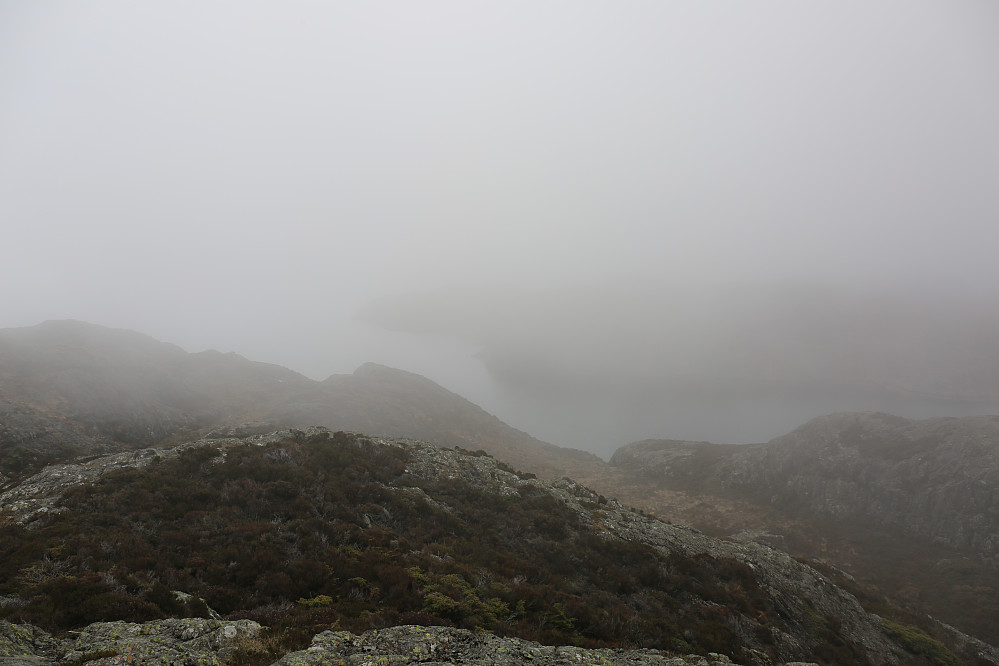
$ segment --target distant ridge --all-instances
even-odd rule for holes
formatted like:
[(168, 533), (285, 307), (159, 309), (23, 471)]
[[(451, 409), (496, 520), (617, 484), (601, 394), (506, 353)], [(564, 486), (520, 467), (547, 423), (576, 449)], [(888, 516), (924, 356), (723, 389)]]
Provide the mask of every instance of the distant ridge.
[(678, 487), (696, 485), (705, 491), (746, 494), (768, 504), (825, 516), (867, 520), (876, 525), (900, 530), (999, 562), (999, 420), (997, 416), (911, 420), (885, 413), (840, 413), (819, 417), (766, 444), (737, 446), (653, 439), (624, 446), (613, 455), (611, 464), (643, 474), (673, 480)]
[(335, 375), (320, 383), (281, 366), (251, 361), (237, 354), (208, 351), (193, 354), (135, 331), (109, 328), (74, 320), (59, 320), (28, 327), (0, 330), (0, 414), (6, 415), (0, 430), (0, 474), (11, 477), (44, 464), (78, 455), (179, 442), (220, 426), (262, 421), (277, 426), (323, 425), (334, 429), (363, 431), (381, 435), (425, 438), (445, 445), (485, 450), (514, 466), (546, 476), (562, 476), (579, 466), (602, 464), (596, 456), (547, 444), (509, 426), (463, 398), (416, 374), (367, 363), (351, 375)]
[(418, 438), (444, 445), (483, 450), (515, 467), (549, 477), (572, 475), (580, 468), (605, 464), (593, 454), (548, 444), (510, 426), (464, 398), (447, 390), (423, 376), (373, 363), (365, 363), (350, 375), (333, 375), (321, 383), (319, 390), (311, 393), (308, 400), (296, 400), (280, 405), (268, 417), (276, 423), (292, 426), (322, 425), (360, 432), (374, 432), (389, 436)]
[(995, 619), (999, 611), (999, 416), (949, 417), (913, 420), (878, 412), (844, 412), (819, 417), (765, 444), (737, 446), (669, 440), (645, 440), (619, 448), (610, 461), (619, 476), (588, 483), (606, 493), (613, 487), (631, 502), (714, 533), (771, 542), (795, 554), (822, 558), (940, 618), (988, 640), (999, 640)]

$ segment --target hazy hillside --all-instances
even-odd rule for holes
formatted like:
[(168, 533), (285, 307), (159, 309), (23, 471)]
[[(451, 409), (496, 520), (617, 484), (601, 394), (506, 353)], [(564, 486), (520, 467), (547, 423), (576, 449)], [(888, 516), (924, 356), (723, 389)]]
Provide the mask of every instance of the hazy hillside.
[(620, 448), (610, 462), (627, 475), (616, 483), (623, 488), (631, 480), (637, 486), (628, 493), (638, 504), (716, 532), (764, 538), (794, 552), (823, 557), (921, 608), (992, 640), (999, 637), (994, 620), (999, 610), (999, 416), (910, 420), (879, 413), (841, 413), (818, 418), (766, 444), (737, 446), (667, 440), (645, 440)]
[(190, 354), (175, 346), (132, 331), (107, 328), (77, 321), (49, 321), (34, 327), (0, 330), (0, 392), (6, 399), (73, 420), (92, 431), (125, 444), (144, 445), (155, 443), (182, 429), (194, 429), (232, 420), (252, 420), (295, 388), (313, 384), (311, 380), (279, 366), (252, 362), (237, 355), (214, 352)]
[(781, 509), (810, 512), (816, 515), (868, 520), (871, 524), (904, 532), (999, 562), (999, 452), (999, 416), (930, 419), (914, 421), (879, 413), (843, 413), (818, 418), (764, 445), (730, 446), (663, 440), (642, 441), (619, 449), (611, 459), (613, 465), (676, 481), (678, 485), (699, 483), (704, 490), (743, 492)]
[(83, 426), (56, 414), (47, 413), (27, 405), (0, 400), (0, 488), (12, 477), (21, 476), (28, 471), (38, 469), (48, 462), (67, 459), (87, 453), (112, 451), (119, 448), (120, 444), (100, 435), (88, 434)]
[(325, 425), (332, 428), (398, 436), (420, 437), (446, 444), (485, 450), (516, 466), (547, 476), (561, 476), (581, 467), (603, 464), (595, 456), (546, 444), (508, 426), (476, 406), (419, 375), (368, 364), (352, 375), (336, 375), (321, 383), (279, 366), (251, 361), (236, 354), (211, 351), (194, 354), (138, 333), (73, 321), (49, 321), (34, 327), (0, 330), (0, 408), (5, 416), (0, 425), (0, 473), (9, 476), (52, 460), (85, 453), (179, 441), (220, 426), (263, 421), (278, 425)]
[(306, 396), (297, 396), (274, 409), (268, 416), (275, 423), (295, 426), (324, 425), (334, 428), (392, 436), (418, 438), (444, 445), (483, 450), (516, 467), (548, 477), (575, 476), (577, 471), (603, 467), (605, 463), (594, 455), (581, 451), (553, 446), (511, 427), (467, 400), (416, 374), (368, 363), (350, 375), (333, 375)]

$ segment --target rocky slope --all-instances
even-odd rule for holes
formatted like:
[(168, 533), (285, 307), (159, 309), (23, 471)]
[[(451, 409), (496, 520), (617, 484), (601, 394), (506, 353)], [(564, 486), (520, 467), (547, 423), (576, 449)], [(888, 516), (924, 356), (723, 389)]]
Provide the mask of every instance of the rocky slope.
[[(637, 641), (668, 639), (665, 633), (634, 633), (642, 613), (667, 614), (676, 645), (728, 645), (729, 654), (750, 665), (811, 659), (819, 663), (908, 663), (927, 644), (948, 655), (940, 640), (978, 652), (984, 663), (999, 663), (999, 656), (933, 624), (935, 635), (872, 615), (852, 596), (816, 570), (766, 546), (714, 539), (690, 528), (644, 516), (567, 479), (548, 482), (517, 473), (491, 457), (410, 440), (371, 440), (314, 429), (270, 434), (231, 433), (195, 442), (179, 450), (148, 450), (129, 457), (119, 454), (42, 472), (0, 496), (0, 509), (6, 517), (4, 559), (19, 571), (9, 579), (2, 607), (11, 618), (39, 612), (40, 594), (74, 595), (84, 581), (126, 613), (155, 612), (156, 585), (143, 592), (141, 567), (153, 566), (136, 542), (128, 555), (125, 541), (149, 539), (177, 569), (155, 564), (158, 578), (179, 582), (208, 598), (231, 583), (270, 591), (257, 612), (275, 618), (283, 586), (290, 586), (291, 602), (307, 590), (280, 573), (287, 564), (316, 581), (297, 611), (345, 622), (389, 613), (388, 599), (413, 598), (430, 624), (472, 622), (506, 635), (542, 630), (552, 636), (630, 635)], [(397, 647), (430, 646), (426, 639), (406, 642), (390, 632), (377, 639), (326, 633), (305, 655), (290, 655), (281, 663), (315, 663), (320, 649), (335, 657), (376, 652), (404, 664)], [(231, 527), (254, 536), (250, 543), (273, 543), (289, 562), (270, 560), (259, 576), (245, 565), (265, 555), (233, 551), (231, 563), (208, 561), (225, 534), (211, 512), (219, 500)], [(535, 649), (559, 660), (560, 651), (456, 633), (429, 642), (463, 644), (471, 663), (500, 646), (522, 655)], [(158, 473), (156, 484), (179, 483), (174, 500), (164, 494), (161, 508), (141, 509), (144, 475)], [(92, 533), (122, 520), (130, 535), (115, 547), (112, 531), (67, 539), (66, 528), (89, 519)], [(260, 517), (241, 527), (226, 502), (247, 511), (243, 489), (258, 498)], [(632, 657), (568, 650), (562, 657), (599, 663), (631, 663)], [(338, 577), (309, 569), (308, 549), (321, 548)], [(231, 592), (216, 597), (232, 618), (242, 603)], [(390, 561), (408, 565), (410, 582), (399, 587)], [(641, 655), (646, 663), (686, 663), (664, 653)], [(334, 487), (350, 495), (350, 506), (329, 504)], [(586, 597), (611, 580), (616, 597)], [(511, 565), (521, 556), (552, 562), (533, 572), (534, 564)], [(47, 545), (36, 556), (16, 544), (17, 540)], [(194, 511), (175, 504), (188, 495), (199, 498)], [(613, 631), (619, 612), (640, 613)], [(493, 551), (465, 550), (478, 542), (490, 543)], [(362, 578), (350, 572), (374, 557)], [(540, 598), (527, 583), (547, 588)], [(118, 496), (129, 499), (130, 506), (111, 502)], [(438, 534), (414, 532), (420, 524)], [(168, 531), (169, 523), (192, 534)], [(350, 479), (367, 480), (352, 490)], [(328, 490), (315, 484), (334, 479)]]
[(400, 626), (381, 630), (374, 630), (359, 636), (343, 631), (328, 631), (316, 636), (308, 649), (287, 655), (275, 664), (283, 666), (319, 665), (360, 657), (375, 663), (422, 664), (467, 664), (473, 666), (502, 666), (529, 663), (539, 666), (573, 666), (579, 664), (602, 664), (609, 666), (644, 664), (651, 666), (720, 666), (733, 664), (726, 656), (713, 653), (706, 656), (692, 655), (676, 656), (654, 650), (584, 649), (572, 646), (546, 646), (513, 638), (503, 638), (486, 633), (439, 627)]
[(999, 417), (942, 418), (914, 421), (877, 413), (844, 413), (821, 417), (768, 444), (737, 446), (667, 440), (648, 440), (621, 447), (612, 459), (617, 475), (587, 481), (607, 493), (612, 486), (635, 505), (691, 523), (714, 534), (768, 542), (799, 556), (826, 560), (909, 607), (914, 613), (929, 613), (988, 641), (999, 641), (999, 631), (994, 620), (999, 610), (999, 572), (996, 547), (999, 519)]
[(140, 469), (161, 461), (176, 459), (186, 451), (210, 445), (219, 448), (236, 445), (262, 445), (280, 440), (291, 435), (288, 431), (271, 432), (267, 426), (259, 424), (247, 424), (241, 427), (223, 428), (209, 433), (206, 439), (167, 448), (148, 448), (104, 455), (79, 458), (71, 462), (49, 465), (39, 472), (0, 493), (0, 508), (3, 518), (21, 524), (27, 524), (51, 511), (58, 512), (58, 502), (65, 492), (82, 485), (96, 483), (107, 474), (128, 469)]
[[(672, 656), (655, 650), (585, 649), (572, 646), (547, 646), (514, 638), (503, 638), (486, 633), (443, 627), (427, 627), (408, 625), (366, 632), (360, 635), (344, 631), (325, 631), (315, 636), (307, 649), (290, 653), (274, 662), (275, 666), (302, 666), (314, 664), (437, 664), (452, 663), (487, 666), (530, 663), (536, 666), (576, 666), (580, 664), (599, 664), (607, 666), (737, 666), (722, 654)], [(229, 622), (193, 619), (179, 619), (140, 624), (120, 622), (92, 624), (68, 639), (58, 639), (31, 625), (13, 625), (0, 621), (0, 661), (11, 666), (51, 666), (68, 663), (93, 666), (108, 666), (125, 663), (137, 666), (199, 666), (231, 662), (241, 651), (252, 654), (259, 649), (260, 626), (250, 621)]]
[(88, 453), (103, 453), (115, 450), (120, 446), (108, 438), (87, 433), (82, 426), (56, 414), (47, 414), (40, 410), (26, 405), (0, 400), (0, 489), (13, 478), (28, 470), (36, 469), (48, 462), (71, 458)]
[(732, 487), (750, 488), (773, 493), (777, 502), (801, 504), (822, 515), (854, 514), (864, 516), (880, 526), (894, 528), (999, 562), (999, 416), (930, 419), (915, 421), (879, 414), (839, 414), (818, 418), (770, 444), (761, 458), (747, 451), (729, 461), (721, 473)]
[(623, 447), (612, 457), (611, 464), (645, 475), (667, 479), (680, 485), (733, 491), (764, 500), (770, 504), (823, 516), (860, 518), (876, 526), (901, 531), (999, 563), (999, 416), (931, 419), (916, 421), (879, 413), (841, 413), (817, 418), (788, 434), (764, 445), (728, 446), (667, 440), (650, 440)]

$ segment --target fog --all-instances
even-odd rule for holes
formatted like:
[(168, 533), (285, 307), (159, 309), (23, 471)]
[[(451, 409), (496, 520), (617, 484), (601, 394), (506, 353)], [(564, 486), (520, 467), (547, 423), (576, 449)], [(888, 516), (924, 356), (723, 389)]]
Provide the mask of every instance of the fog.
[(604, 453), (631, 439), (660, 436), (750, 442), (778, 435), (808, 416), (837, 409), (888, 409), (913, 415), (998, 411), (995, 342), (999, 261), (999, 6), (990, 0), (850, 2), (189, 2), (7, 2), (0, 7), (0, 328), (70, 318), (141, 331), (193, 351), (213, 348), (287, 366), (317, 379), (373, 361), (424, 374), (535, 436)]
[(932, 291), (917, 293), (882, 285), (844, 286), (795, 280), (726, 284), (689, 282), (681, 285), (632, 283), (549, 290), (483, 290), (416, 293), (371, 303), (363, 312), (366, 319), (388, 328), (453, 337), (482, 347), (477, 355), (500, 390), (492, 399), (529, 431), (556, 442), (568, 442), (606, 455), (618, 444), (651, 436), (738, 443), (769, 440), (819, 415), (837, 411), (883, 411), (908, 417), (953, 416), (996, 412), (999, 399), (999, 314), (995, 299), (931, 298)]

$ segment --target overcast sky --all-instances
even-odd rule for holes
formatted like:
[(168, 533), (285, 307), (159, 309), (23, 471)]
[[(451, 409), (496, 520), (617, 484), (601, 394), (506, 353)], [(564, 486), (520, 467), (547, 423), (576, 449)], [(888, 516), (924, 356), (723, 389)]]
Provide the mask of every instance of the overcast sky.
[(362, 328), (351, 319), (370, 299), (444, 287), (504, 284), (542, 288), (630, 281), (810, 279), (934, 286), (947, 293), (988, 294), (999, 282), (999, 4), (993, 0), (765, 1), (285, 2), (1, 1), (0, 9), (0, 327), (33, 325), (45, 319), (72, 318), (142, 331), (194, 351), (215, 348), (286, 365), (319, 379), (371, 359), (421, 372), (446, 384), (449, 370), (432, 368), (455, 350), (428, 353), (428, 342)]

